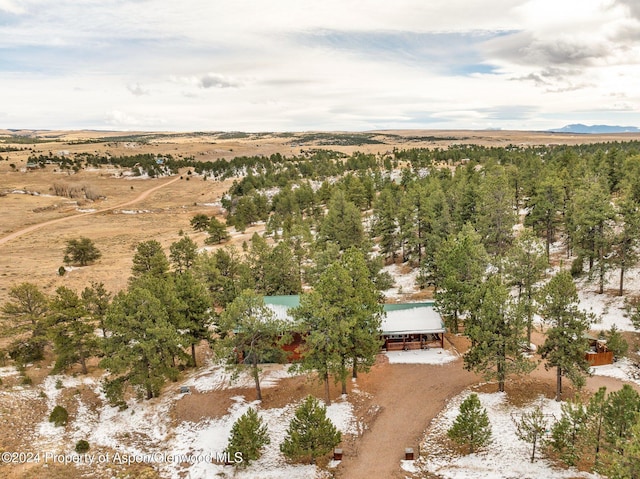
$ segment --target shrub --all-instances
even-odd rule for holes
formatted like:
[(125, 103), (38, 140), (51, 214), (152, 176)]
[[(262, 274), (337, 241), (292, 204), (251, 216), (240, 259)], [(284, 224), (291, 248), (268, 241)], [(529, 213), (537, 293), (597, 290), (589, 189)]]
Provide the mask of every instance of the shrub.
[(58, 269), (58, 275), (60, 276), (64, 276), (66, 274), (66, 270), (64, 266), (60, 266)]
[(57, 427), (63, 426), (67, 424), (68, 420), (68, 414), (67, 410), (63, 407), (57, 404), (52, 411), (49, 417), (49, 422), (52, 422)]
[(78, 440), (75, 446), (75, 452), (79, 454), (85, 453), (89, 451), (90, 447), (89, 443), (85, 440)]

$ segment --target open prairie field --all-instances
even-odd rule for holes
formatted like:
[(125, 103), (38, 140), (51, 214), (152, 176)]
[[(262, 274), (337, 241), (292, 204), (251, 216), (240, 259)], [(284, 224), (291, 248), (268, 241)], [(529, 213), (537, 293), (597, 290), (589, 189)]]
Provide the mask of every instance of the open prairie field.
[[(453, 144), (507, 145), (570, 144), (625, 140), (639, 138), (638, 134), (584, 135), (536, 132), (482, 131), (390, 131), (355, 133), (306, 132), (300, 133), (163, 133), (72, 131), (0, 131), (3, 146), (17, 151), (0, 152), (0, 211), (0, 302), (5, 301), (7, 289), (12, 285), (27, 280), (37, 283), (50, 292), (62, 284), (77, 288), (91, 281), (103, 282), (110, 291), (117, 291), (126, 284), (133, 249), (137, 242), (152, 238), (159, 240), (166, 247), (178, 238), (181, 230), (189, 232), (189, 219), (196, 213), (220, 214), (219, 201), (232, 182), (205, 181), (182, 172), (182, 179), (127, 177), (120, 168), (83, 169), (77, 172), (57, 170), (53, 165), (27, 172), (27, 158), (31, 155), (52, 155), (69, 156), (79, 153), (116, 156), (142, 154), (171, 155), (176, 158), (192, 157), (203, 161), (255, 155), (297, 155), (312, 149), (331, 149), (349, 154), (353, 152), (383, 153), (398, 148), (446, 148)], [(56, 272), (61, 265), (66, 240), (81, 236), (91, 237), (104, 255), (95, 265), (73, 271), (61, 278)], [(53, 184), (89, 188), (93, 193), (105, 197), (94, 201), (67, 198), (53, 195)], [(12, 239), (7, 237), (30, 227), (38, 227)], [(201, 245), (204, 236), (192, 235)], [(247, 239), (253, 231), (247, 230)]]

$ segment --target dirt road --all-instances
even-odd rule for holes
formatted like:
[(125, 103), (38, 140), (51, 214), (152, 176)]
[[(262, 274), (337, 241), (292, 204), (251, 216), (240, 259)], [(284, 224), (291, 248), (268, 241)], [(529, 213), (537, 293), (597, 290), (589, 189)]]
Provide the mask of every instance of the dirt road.
[(460, 360), (444, 365), (406, 364), (382, 364), (376, 367), (368, 374), (358, 379), (358, 387), (374, 395), (374, 402), (382, 408), (371, 428), (357, 442), (356, 451), (346, 451), (337, 473), (338, 477), (349, 479), (362, 479), (404, 477), (399, 468), (400, 460), (404, 458), (405, 448), (410, 447), (418, 454), (418, 445), (428, 424), (442, 409), (448, 400), (479, 380), (476, 375), (463, 370)]
[(94, 215), (134, 204), (142, 201), (147, 198), (150, 194), (175, 182), (180, 180), (180, 176), (149, 189), (143, 192), (137, 197), (132, 200), (106, 208), (90, 212), (80, 213), (36, 224), (12, 233), (0, 239), (0, 245), (4, 244), (12, 240), (31, 232), (50, 225), (72, 220), (79, 217)]

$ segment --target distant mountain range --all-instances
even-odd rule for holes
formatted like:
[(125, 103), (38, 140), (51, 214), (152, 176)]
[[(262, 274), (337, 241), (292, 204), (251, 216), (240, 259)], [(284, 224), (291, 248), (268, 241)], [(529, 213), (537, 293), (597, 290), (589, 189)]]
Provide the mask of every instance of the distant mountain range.
[(558, 129), (554, 129), (548, 130), (549, 132), (560, 133), (596, 134), (617, 133), (636, 133), (640, 132), (640, 128), (632, 126), (622, 126), (598, 125), (570, 124)]

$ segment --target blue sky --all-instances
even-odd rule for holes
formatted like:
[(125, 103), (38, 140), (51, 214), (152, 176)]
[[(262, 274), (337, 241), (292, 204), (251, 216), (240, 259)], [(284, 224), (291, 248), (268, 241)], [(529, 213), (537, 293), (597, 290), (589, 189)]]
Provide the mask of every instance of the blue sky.
[(182, 131), (197, 130), (286, 131), (315, 130), (362, 130), (403, 128), (474, 129), (547, 129), (578, 122), (640, 126), (640, 4), (637, 0), (333, 0), (233, 0), (56, 0), (0, 0), (0, 128), (152, 130)]

